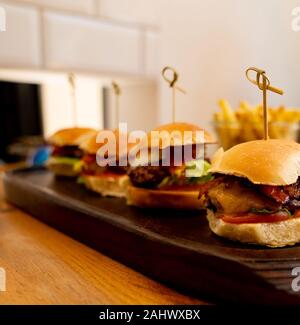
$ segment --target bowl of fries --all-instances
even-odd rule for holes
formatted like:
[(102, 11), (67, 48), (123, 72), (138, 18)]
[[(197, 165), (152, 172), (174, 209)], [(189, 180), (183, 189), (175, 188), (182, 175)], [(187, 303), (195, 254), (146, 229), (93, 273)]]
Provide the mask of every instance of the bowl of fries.
[[(223, 99), (219, 101), (220, 111), (214, 114), (214, 127), (219, 139), (220, 143), (225, 150), (237, 144), (244, 142), (263, 138), (264, 133), (263, 124), (263, 110), (262, 105), (252, 107), (246, 102), (241, 102), (239, 107), (234, 110), (226, 100)], [(300, 109), (294, 108), (287, 108), (283, 106), (275, 107), (268, 107), (269, 135), (270, 138), (279, 139), (290, 139), (298, 142), (299, 138)]]

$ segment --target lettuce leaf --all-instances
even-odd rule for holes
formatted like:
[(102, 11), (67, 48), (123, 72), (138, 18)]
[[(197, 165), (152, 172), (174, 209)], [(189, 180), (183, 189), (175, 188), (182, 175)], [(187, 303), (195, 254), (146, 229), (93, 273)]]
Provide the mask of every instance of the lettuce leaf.
[(65, 164), (73, 166), (73, 170), (77, 172), (80, 172), (82, 167), (83, 163), (79, 158), (65, 157), (50, 157), (48, 161), (48, 165), (49, 163), (56, 164)]
[(210, 173), (207, 174), (201, 177), (186, 177), (186, 183), (189, 184), (200, 184), (205, 183), (214, 179), (214, 176)]
[(195, 185), (205, 183), (215, 178), (209, 171), (211, 165), (207, 161), (203, 160), (193, 160), (185, 164), (184, 169), (178, 169), (175, 173), (170, 176), (165, 177), (159, 185), (158, 187), (168, 186), (175, 185)]
[(52, 156), (51, 158), (50, 156), (49, 162), (54, 163), (73, 164), (72, 165), (79, 162), (81, 160), (78, 158), (66, 157), (56, 156)]
[(186, 177), (200, 177), (204, 176), (208, 174), (211, 166), (208, 162), (204, 160), (199, 159), (197, 160), (193, 160), (186, 163), (185, 167), (185, 171)]
[(77, 179), (77, 184), (85, 184), (85, 182), (84, 178), (79, 176)]

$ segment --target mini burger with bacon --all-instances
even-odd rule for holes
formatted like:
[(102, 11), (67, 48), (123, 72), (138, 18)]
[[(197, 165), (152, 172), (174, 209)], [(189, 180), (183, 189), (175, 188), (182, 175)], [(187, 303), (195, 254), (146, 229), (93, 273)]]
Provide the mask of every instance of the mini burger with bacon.
[(52, 152), (50, 157), (47, 162), (47, 167), (52, 171), (58, 176), (75, 177), (79, 175), (82, 165), (81, 160), (83, 153), (79, 147), (82, 142), (86, 139), (93, 134), (94, 130), (90, 128), (83, 128), (75, 127), (73, 128), (63, 129), (58, 131), (54, 134), (48, 139), (48, 143), (52, 146)]
[[(117, 130), (112, 131), (108, 130), (102, 130), (98, 132), (94, 132), (94, 134), (81, 144), (80, 148), (84, 153), (82, 160), (82, 170), (80, 175), (79, 182), (84, 184), (87, 188), (104, 196), (119, 197), (124, 197), (129, 180), (127, 174), (127, 166), (120, 166), (119, 162), (120, 158), (127, 155), (127, 147), (119, 147), (120, 132)], [(115, 141), (105, 141), (98, 143), (97, 139), (99, 136), (104, 139), (109, 132), (114, 137)], [(99, 150), (104, 149), (104, 145), (107, 150), (105, 150), (104, 154), (99, 155)], [(125, 134), (126, 142), (128, 137)]]
[[(127, 204), (144, 208), (162, 208), (185, 209), (201, 209), (198, 199), (199, 190), (204, 184), (210, 180), (212, 176), (209, 172), (210, 165), (207, 159), (204, 159), (204, 148), (206, 144), (214, 143), (214, 140), (210, 134), (199, 127), (195, 125), (187, 123), (171, 123), (157, 128), (148, 134), (148, 139), (145, 149), (149, 152), (146, 161), (140, 160), (139, 164), (134, 165), (129, 168), (128, 173), (131, 183), (127, 191)], [(185, 149), (189, 149), (192, 154), (187, 157), (185, 155)], [(200, 145), (200, 149), (197, 153), (197, 145)], [(202, 137), (196, 137), (200, 133)], [(183, 159), (178, 160), (178, 156)]]
[(275, 247), (282, 247), (288, 245), (294, 245), (300, 241), (300, 144), (290, 141), (273, 139), (252, 141), (237, 145), (226, 151), (219, 149), (213, 157), (211, 171), (215, 178), (206, 184), (206, 188), (202, 188), (200, 195), (206, 198), (208, 210), (207, 216), (211, 230), (217, 235), (240, 242)]

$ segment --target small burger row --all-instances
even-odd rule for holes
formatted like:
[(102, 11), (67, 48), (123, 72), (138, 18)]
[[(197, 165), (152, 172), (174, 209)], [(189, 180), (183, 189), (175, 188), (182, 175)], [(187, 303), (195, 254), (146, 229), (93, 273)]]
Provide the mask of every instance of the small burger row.
[[(126, 148), (120, 148), (119, 140), (122, 135), (119, 130), (111, 131), (116, 141), (110, 143), (98, 139), (103, 137), (110, 130), (96, 130), (81, 128), (73, 128), (60, 130), (47, 140), (53, 148), (52, 153), (47, 165), (57, 176), (78, 177), (78, 181), (84, 184), (87, 188), (104, 196), (119, 197), (126, 197), (128, 204), (142, 207), (161, 208), (196, 209), (202, 208), (198, 199), (199, 187), (212, 178), (209, 172), (210, 164), (206, 159), (200, 159), (196, 153), (196, 146), (215, 142), (209, 133), (194, 125), (186, 123), (171, 123), (152, 130), (157, 134), (158, 139), (150, 137), (150, 132), (146, 137), (147, 142), (139, 144), (139, 151), (146, 153), (146, 159), (141, 156), (136, 159), (133, 164), (120, 164), (118, 160), (126, 158), (129, 162), (130, 149), (134, 149), (134, 145), (128, 143), (126, 134), (124, 135), (127, 143)], [(105, 147), (108, 151), (99, 156), (99, 151)], [(190, 153), (189, 158), (184, 160), (185, 151)], [(197, 138), (197, 132), (203, 134), (203, 138)], [(204, 150), (200, 151), (199, 156), (203, 156)], [(177, 155), (182, 159), (178, 161)]]
[[(246, 142), (233, 147), (225, 152), (221, 148), (214, 154), (211, 162), (205, 156), (203, 148), (214, 142), (213, 137), (207, 132), (195, 125), (187, 123), (172, 123), (160, 127), (154, 130), (160, 135), (159, 141), (155, 141), (148, 135), (145, 145), (137, 144), (129, 144), (121, 150), (116, 150), (121, 146), (118, 142), (120, 135), (119, 130), (113, 131), (117, 140), (111, 148), (107, 143), (99, 142), (99, 135), (107, 130), (98, 131), (84, 128), (75, 128), (58, 131), (48, 140), (53, 148), (52, 153), (47, 165), (57, 176), (75, 177), (89, 189), (104, 196), (126, 197), (127, 204), (143, 208), (206, 209), (210, 228), (216, 235), (240, 242), (275, 247), (280, 247), (300, 243), (300, 144), (285, 140), (261, 140)], [(134, 164), (124, 166), (118, 162), (125, 157), (129, 159), (130, 149), (134, 149), (137, 145), (149, 154), (144, 157), (135, 157)], [(104, 155), (99, 157), (98, 152), (105, 145), (109, 154), (109, 159)], [(185, 152), (191, 153), (186, 160)], [(164, 141), (171, 134), (170, 141)], [(115, 164), (109, 164), (112, 158)], [(185, 159), (178, 161), (178, 156)], [(197, 136), (200, 131), (202, 138)]]

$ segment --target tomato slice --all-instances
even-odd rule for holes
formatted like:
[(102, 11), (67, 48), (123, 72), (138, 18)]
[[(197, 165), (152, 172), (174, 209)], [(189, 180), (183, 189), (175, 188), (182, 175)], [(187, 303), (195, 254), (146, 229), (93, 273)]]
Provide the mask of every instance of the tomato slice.
[(90, 164), (96, 162), (96, 155), (90, 154), (86, 154), (85, 156), (84, 154), (83, 160), (85, 163)]
[[(272, 214), (258, 214), (250, 213), (234, 215), (222, 215), (221, 218), (224, 222), (235, 224), (252, 223), (267, 223), (283, 221), (288, 219), (292, 217), (288, 213), (284, 211), (283, 211)], [(293, 216), (296, 217), (300, 217), (300, 211), (296, 211), (298, 212)]]
[(84, 171), (83, 170), (82, 175), (90, 176), (94, 176), (95, 177), (104, 179), (109, 178), (113, 178), (117, 179), (122, 177), (127, 174), (123, 174), (115, 173), (113, 171), (109, 170), (103, 170), (101, 173), (95, 174), (95, 172), (91, 171)]
[(170, 185), (162, 186), (158, 189), (162, 190), (171, 191), (193, 191), (198, 192), (201, 187), (201, 184), (182, 184), (174, 184)]
[(116, 179), (121, 177), (125, 175), (123, 174), (114, 173), (113, 171), (109, 170), (105, 170), (104, 172), (98, 175), (97, 176), (101, 178), (116, 178)]

